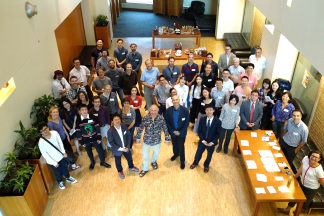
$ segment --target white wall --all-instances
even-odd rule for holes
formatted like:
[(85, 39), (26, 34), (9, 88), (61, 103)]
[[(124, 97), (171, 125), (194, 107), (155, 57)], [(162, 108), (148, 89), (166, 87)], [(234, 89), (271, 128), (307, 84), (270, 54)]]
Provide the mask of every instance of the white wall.
[(216, 38), (219, 39), (223, 39), (223, 34), (226, 33), (237, 33), (241, 32), (241, 28), (243, 15), (244, 7), (245, 0), (219, 0), (219, 8), (218, 21), (216, 27), (217, 28), (216, 35), (217, 33)]
[(198, 0), (205, 3), (205, 13), (203, 14), (210, 15), (216, 15), (217, 9), (217, 0)]
[(315, 1), (293, 0), (291, 7), (286, 6), (287, 1), (283, 0), (278, 1), (268, 0), (250, 0), (258, 10), (268, 18), (271, 22), (295, 47), (320, 73), (324, 74), (324, 65), (322, 59), (324, 55), (324, 45), (323, 41), (324, 29), (323, 15), (324, 1)]

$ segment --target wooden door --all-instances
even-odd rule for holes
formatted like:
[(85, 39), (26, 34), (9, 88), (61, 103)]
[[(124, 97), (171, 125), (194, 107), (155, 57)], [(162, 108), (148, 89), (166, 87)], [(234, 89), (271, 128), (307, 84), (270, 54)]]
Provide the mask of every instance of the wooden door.
[(112, 29), (114, 28), (113, 13), (113, 11), (112, 0), (110, 0), (108, 1), (109, 5), (109, 8), (111, 17)]
[(180, 16), (182, 14), (183, 4), (183, 0), (169, 0), (168, 3), (168, 15), (173, 16)]
[(112, 14), (113, 18), (112, 21), (115, 25), (117, 22), (117, 16), (116, 5), (116, 1), (118, 0), (111, 0), (112, 4)]
[(55, 32), (56, 39), (59, 53), (63, 72), (66, 79), (70, 71), (73, 67), (73, 59), (78, 57), (82, 50), (86, 45), (86, 41), (82, 16), (81, 7), (80, 3), (68, 16), (57, 28)]
[(119, 1), (121, 0), (116, 0), (116, 10), (117, 14), (116, 12), (118, 18), (120, 15), (120, 6)]
[(165, 0), (153, 0), (153, 12), (155, 13), (162, 14), (166, 14), (166, 4)]

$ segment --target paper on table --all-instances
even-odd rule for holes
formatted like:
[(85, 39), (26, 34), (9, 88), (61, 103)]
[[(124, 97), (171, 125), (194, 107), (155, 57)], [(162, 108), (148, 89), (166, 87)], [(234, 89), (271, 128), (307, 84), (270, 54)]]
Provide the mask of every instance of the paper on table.
[(286, 167), (288, 165), (284, 162), (282, 163), (278, 163), (279, 167), (283, 167), (282, 166)]
[(261, 157), (263, 157), (272, 158), (273, 156), (271, 150), (258, 150), (259, 153)]
[(246, 160), (246, 162), (249, 170), (250, 169), (257, 169), (256, 162), (255, 164), (254, 160)]
[(265, 131), (265, 133), (269, 136), (274, 136), (274, 133), (271, 131)]
[(272, 186), (267, 186), (267, 188), (270, 193), (271, 194), (276, 193), (276, 191), (274, 187)]
[(275, 180), (278, 181), (284, 181), (284, 178), (281, 176), (275, 176)]
[(273, 159), (275, 158), (261, 158), (262, 163), (265, 164), (276, 164), (275, 160)]
[(257, 137), (257, 133), (255, 132), (251, 132), (251, 137)]
[(258, 181), (267, 182), (267, 176), (263, 174), (257, 174), (259, 173), (256, 174), (257, 178)]
[(264, 188), (262, 187), (258, 188), (255, 188), (257, 194), (266, 194), (266, 192)]
[(280, 147), (274, 146), (272, 146), (273, 149), (280, 150)]
[(273, 155), (278, 158), (278, 157), (282, 157), (284, 156), (280, 153), (277, 153)]
[(249, 141), (247, 140), (241, 140), (241, 145), (244, 146), (249, 146)]
[(264, 166), (267, 172), (280, 172), (280, 170), (276, 163), (272, 164), (265, 164)]
[(262, 136), (262, 141), (269, 141), (269, 137), (265, 136), (263, 138)]
[(279, 191), (281, 191), (283, 193), (290, 192), (289, 188), (285, 185), (278, 187)]
[(275, 142), (269, 142), (270, 147), (271, 146), (274, 146), (278, 144)]
[(243, 151), (243, 155), (252, 155), (252, 154), (251, 150), (241, 150)]

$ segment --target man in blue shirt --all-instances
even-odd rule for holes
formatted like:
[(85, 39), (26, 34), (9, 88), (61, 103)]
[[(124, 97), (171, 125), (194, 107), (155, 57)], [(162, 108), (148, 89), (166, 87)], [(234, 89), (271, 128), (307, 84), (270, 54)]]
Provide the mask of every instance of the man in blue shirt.
[(179, 97), (176, 95), (171, 98), (173, 99), (172, 100), (173, 106), (167, 109), (164, 117), (167, 124), (169, 133), (171, 136), (172, 143), (173, 147), (173, 151), (174, 155), (171, 157), (171, 161), (174, 161), (180, 154), (180, 160), (181, 164), (180, 168), (183, 169), (185, 168), (185, 149), (184, 145), (187, 134), (187, 129), (189, 125), (189, 113), (188, 109), (182, 106), (180, 106), (180, 101)]
[(143, 93), (142, 87), (142, 83), (140, 81), (141, 74), (142, 56), (139, 52), (136, 51), (137, 47), (138, 46), (134, 43), (130, 44), (131, 52), (127, 54), (126, 59), (126, 64), (129, 63), (133, 64), (132, 65), (132, 69), (137, 73), (137, 78), (139, 81), (139, 85), (138, 83), (139, 89), (139, 91), (142, 96), (144, 96)]
[(152, 67), (152, 63), (150, 59), (149, 59), (145, 61), (145, 64), (147, 68), (143, 70), (141, 77), (142, 84), (144, 85), (144, 95), (146, 102), (146, 109), (149, 110), (150, 110), (150, 106), (154, 103), (153, 96), (153, 92), (155, 87), (157, 83), (157, 80), (160, 75), (158, 68), (154, 67)]
[(162, 72), (162, 75), (164, 75), (169, 84), (173, 87), (178, 83), (179, 83), (180, 75), (181, 75), (179, 67), (178, 67), (174, 65), (175, 60), (174, 57), (169, 57), (168, 60), (168, 66), (165, 67)]
[(127, 49), (123, 47), (123, 41), (122, 39), (118, 39), (117, 42), (117, 48), (114, 49), (114, 56), (116, 63), (116, 65), (118, 68), (126, 70), (126, 57), (128, 53), (128, 51)]
[[(197, 64), (195, 63), (194, 62), (194, 56), (193, 54), (189, 54), (188, 57), (188, 63), (187, 63), (182, 66), (181, 75), (186, 77), (187, 82), (186, 83), (190, 90), (191, 85), (194, 83), (196, 78), (199, 74), (199, 69)], [(188, 104), (190, 103), (188, 99), (187, 102), (187, 107), (191, 106)], [(189, 98), (190, 92), (189, 90), (188, 94), (188, 98)]]

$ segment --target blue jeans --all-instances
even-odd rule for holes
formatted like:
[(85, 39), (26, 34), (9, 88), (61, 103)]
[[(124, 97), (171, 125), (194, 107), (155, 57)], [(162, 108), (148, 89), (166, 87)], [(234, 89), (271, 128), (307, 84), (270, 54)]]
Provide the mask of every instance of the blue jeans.
[(144, 86), (144, 95), (146, 103), (146, 107), (149, 112), (151, 105), (153, 105), (153, 90), (150, 88), (146, 86)]
[(111, 148), (111, 145), (109, 143), (107, 133), (108, 135), (107, 131), (108, 133), (109, 126), (107, 123), (104, 127), (100, 127), (100, 130), (102, 138), (102, 142), (101, 142), (103, 150), (107, 149), (105, 147), (105, 146), (103, 138), (103, 134), (106, 138), (107, 140), (107, 147), (110, 148)]
[(114, 93), (118, 94), (120, 100), (123, 107), (123, 102), (122, 104), (123, 98), (123, 92), (122, 88), (118, 87), (120, 88), (114, 89), (112, 89), (112, 92), (116, 92)]
[(157, 161), (160, 151), (161, 144), (156, 144), (158, 145), (151, 146), (144, 143), (143, 142), (142, 149), (142, 156), (143, 160), (142, 169), (144, 171), (148, 171), (149, 169), (149, 162), (150, 150), (152, 146), (153, 152), (153, 154), (151, 159), (151, 163), (155, 163)]
[(272, 123), (273, 131), (277, 139), (282, 139), (282, 137), (284, 130), (284, 122), (274, 121)]
[(129, 131), (131, 135), (131, 140), (130, 149), (132, 149), (133, 144), (134, 140), (133, 136), (134, 138), (134, 134), (135, 126), (134, 126), (130, 129), (129, 130)]

